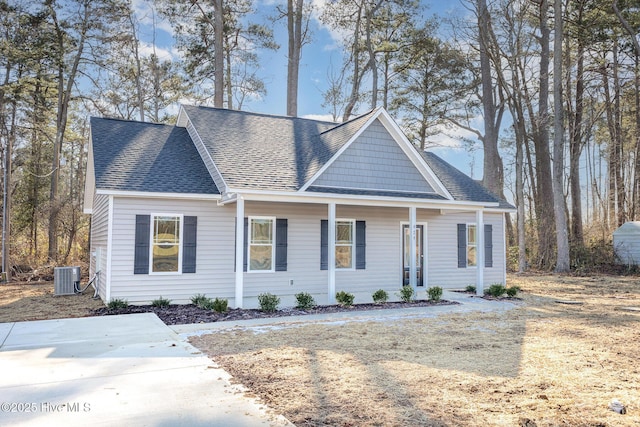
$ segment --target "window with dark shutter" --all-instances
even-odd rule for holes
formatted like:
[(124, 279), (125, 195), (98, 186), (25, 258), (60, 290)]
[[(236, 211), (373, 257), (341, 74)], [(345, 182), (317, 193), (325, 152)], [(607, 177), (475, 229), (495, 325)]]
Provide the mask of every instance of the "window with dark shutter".
[(492, 249), (493, 251), (492, 234), (492, 225), (486, 224), (484, 227), (484, 246), (485, 254), (484, 252), (485, 260), (485, 267), (493, 267), (493, 256)]
[(457, 238), (458, 268), (466, 268), (467, 264), (467, 242), (466, 238), (467, 228), (466, 224), (457, 224)]
[(183, 226), (183, 236), (182, 273), (196, 273), (196, 258), (197, 236), (197, 216), (185, 216)]
[(275, 259), (276, 257), (275, 271), (287, 271), (287, 260), (288, 238), (288, 223), (287, 219), (276, 219), (276, 251)]
[(149, 274), (149, 256), (150, 234), (150, 215), (136, 215), (135, 236), (134, 263), (134, 274)]
[(356, 221), (356, 269), (366, 269), (366, 221)]

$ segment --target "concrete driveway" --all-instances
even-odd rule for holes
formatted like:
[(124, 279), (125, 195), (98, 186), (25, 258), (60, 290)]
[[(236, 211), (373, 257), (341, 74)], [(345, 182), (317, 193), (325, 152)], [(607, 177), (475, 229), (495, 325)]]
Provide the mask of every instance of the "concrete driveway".
[(228, 383), (229, 375), (194, 347), (183, 341), (153, 313), (10, 323), (0, 323), (0, 425), (23, 426), (85, 426), (89, 425), (158, 426), (275, 426), (290, 425), (287, 421), (243, 395), (239, 388)]

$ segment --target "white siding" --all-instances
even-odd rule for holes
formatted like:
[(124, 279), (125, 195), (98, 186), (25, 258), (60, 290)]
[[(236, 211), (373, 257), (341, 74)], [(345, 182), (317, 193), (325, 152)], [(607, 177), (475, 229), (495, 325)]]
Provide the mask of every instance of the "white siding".
[[(111, 298), (123, 298), (132, 303), (144, 304), (161, 296), (170, 299), (175, 303), (188, 303), (192, 296), (198, 293), (229, 299), (230, 305), (235, 306), (234, 252), (235, 248), (235, 204), (219, 207), (215, 201), (208, 201), (114, 198), (114, 210), (111, 287)], [(268, 292), (281, 296), (281, 306), (295, 306), (295, 293), (310, 292), (319, 304), (327, 304), (328, 272), (320, 269), (320, 224), (322, 219), (327, 219), (327, 205), (318, 204), (272, 203), (245, 201), (245, 216), (269, 216), (288, 219), (288, 267), (286, 272), (244, 273), (244, 307), (258, 307), (257, 295)], [(337, 217), (366, 221), (366, 270), (336, 270), (336, 291), (347, 291), (356, 294), (356, 302), (370, 302), (372, 293), (378, 289), (385, 289), (394, 300), (402, 282), (401, 224), (409, 221), (409, 208), (386, 208), (337, 205)], [(133, 274), (134, 256), (135, 215), (154, 213), (173, 213), (198, 216), (197, 245), (197, 267), (195, 274), (158, 275)], [(418, 209), (418, 223), (427, 223), (425, 239), (426, 274), (427, 286), (441, 286), (447, 288), (460, 288), (476, 282), (476, 268), (457, 268), (457, 223), (475, 222), (475, 212), (442, 214), (438, 211)], [(493, 224), (493, 267), (485, 269), (485, 283), (504, 283), (503, 224), (501, 214), (484, 214), (485, 224)]]
[(107, 270), (108, 234), (109, 196), (103, 195), (95, 195), (93, 199), (94, 200), (91, 221), (90, 252), (92, 255), (90, 258), (90, 277), (92, 278), (96, 271), (96, 263), (100, 266), (100, 273), (97, 283), (99, 296), (104, 300), (106, 298), (107, 276)]
[[(440, 286), (444, 288), (463, 288), (469, 285), (475, 285), (477, 272), (476, 267), (458, 268), (457, 259), (457, 223), (476, 223), (476, 212), (454, 213), (449, 213), (442, 215), (435, 215), (423, 210), (418, 210), (418, 222), (424, 221), (428, 223), (426, 261), (428, 266), (427, 279), (428, 286)], [(494, 283), (505, 284), (504, 269), (505, 264), (504, 243), (503, 214), (484, 213), (484, 224), (492, 224), (493, 262), (493, 267), (484, 269), (484, 279), (485, 287)]]
[[(215, 201), (114, 198), (114, 216), (111, 286), (111, 298), (124, 298), (134, 305), (147, 303), (161, 296), (170, 299), (175, 303), (189, 303), (192, 296), (199, 293), (212, 297), (228, 298), (231, 303), (234, 293), (233, 254), (235, 206), (226, 208), (218, 207)], [(196, 273), (156, 275), (134, 274), (134, 251), (135, 221), (136, 215), (148, 215), (154, 213), (173, 213), (198, 217), (197, 222), (197, 246)]]
[(375, 121), (353, 142), (313, 184), (319, 186), (379, 190), (384, 190), (433, 193), (434, 191), (386, 129), (379, 121)]

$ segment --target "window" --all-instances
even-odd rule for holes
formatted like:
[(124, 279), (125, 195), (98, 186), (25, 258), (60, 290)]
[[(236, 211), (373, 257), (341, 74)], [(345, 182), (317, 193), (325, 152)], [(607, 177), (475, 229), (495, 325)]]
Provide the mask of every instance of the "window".
[(275, 218), (250, 217), (249, 221), (250, 225), (249, 253), (249, 271), (265, 271), (270, 272), (274, 271), (274, 251), (275, 247), (274, 242), (274, 228)]
[[(336, 219), (335, 239), (335, 269), (351, 269), (362, 270), (366, 269), (366, 222), (362, 220)], [(328, 270), (328, 256), (329, 252), (328, 245), (329, 236), (328, 225), (328, 220), (323, 219), (320, 223), (320, 270)]]
[(335, 241), (335, 267), (339, 269), (349, 269), (353, 268), (353, 261), (354, 245), (355, 241), (354, 234), (355, 229), (354, 224), (355, 220), (336, 220)]
[(151, 254), (151, 272), (156, 273), (177, 272), (181, 272), (181, 241), (182, 215), (154, 215), (152, 225)]
[[(476, 224), (457, 224), (458, 256), (458, 268), (474, 267), (478, 267), (478, 230)], [(493, 239), (492, 234), (493, 228), (491, 224), (484, 224), (484, 267), (493, 267)]]
[(178, 214), (165, 214), (149, 215), (135, 215), (134, 274), (167, 273), (196, 273), (197, 247), (197, 216), (185, 216)]
[(467, 243), (466, 247), (467, 261), (467, 266), (470, 267), (477, 266), (477, 237), (476, 228), (477, 228), (475, 224), (467, 224)]

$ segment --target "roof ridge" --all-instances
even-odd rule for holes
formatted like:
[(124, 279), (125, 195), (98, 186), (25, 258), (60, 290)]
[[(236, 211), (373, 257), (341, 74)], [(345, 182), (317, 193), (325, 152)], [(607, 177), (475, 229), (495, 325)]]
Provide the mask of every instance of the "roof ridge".
[(322, 132), (318, 135), (323, 135), (327, 133), (353, 123), (358, 120), (360, 120), (371, 115), (382, 107), (378, 107), (376, 108), (371, 110), (367, 112), (346, 121), (345, 122), (337, 123), (336, 126), (326, 130)]
[(90, 116), (90, 120), (107, 120), (121, 122), (125, 123), (138, 124), (148, 125), (161, 126), (175, 127), (174, 124), (147, 122), (136, 120), (130, 119), (126, 119), (114, 117), (106, 117)]
[(295, 116), (281, 115), (269, 113), (258, 112), (243, 110), (237, 110), (225, 108), (206, 106), (203, 105), (199, 106), (187, 104), (182, 104), (183, 107), (199, 109), (213, 110), (255, 116), (278, 119), (307, 121), (332, 125), (333, 124), (340, 124), (335, 122), (331, 121), (320, 120), (302, 117)]

